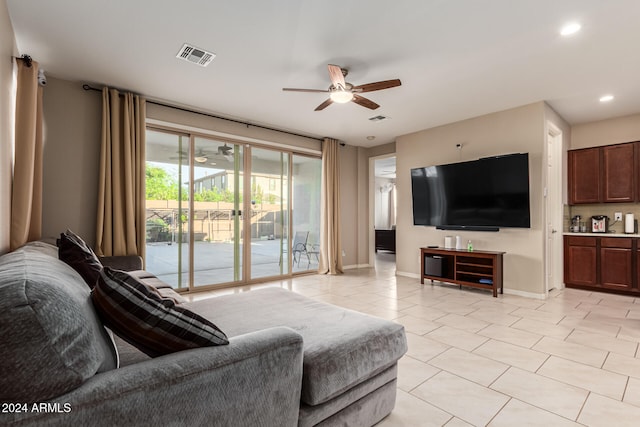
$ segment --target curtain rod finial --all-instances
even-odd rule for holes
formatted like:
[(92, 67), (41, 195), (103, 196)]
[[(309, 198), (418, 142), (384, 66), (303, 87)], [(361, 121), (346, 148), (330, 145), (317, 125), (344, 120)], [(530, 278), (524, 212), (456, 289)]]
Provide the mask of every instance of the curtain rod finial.
[(32, 58), (28, 55), (23, 53), (22, 58), (25, 62), (25, 64), (27, 67), (31, 67), (32, 65)]

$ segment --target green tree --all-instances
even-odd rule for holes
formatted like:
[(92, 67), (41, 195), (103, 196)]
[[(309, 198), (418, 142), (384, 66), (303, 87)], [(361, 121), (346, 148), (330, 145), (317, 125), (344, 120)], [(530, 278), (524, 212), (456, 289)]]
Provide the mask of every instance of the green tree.
[[(148, 165), (146, 167), (146, 196), (147, 200), (178, 200), (179, 185), (176, 179), (171, 176), (167, 171), (160, 167)], [(182, 199), (186, 201), (186, 191), (183, 191)]]

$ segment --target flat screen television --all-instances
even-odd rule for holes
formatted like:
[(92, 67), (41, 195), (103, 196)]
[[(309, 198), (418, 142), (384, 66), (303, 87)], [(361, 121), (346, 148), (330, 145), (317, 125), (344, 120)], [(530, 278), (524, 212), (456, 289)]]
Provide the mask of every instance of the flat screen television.
[(490, 157), (477, 160), (411, 169), (411, 173), (414, 225), (434, 226), (440, 229), (493, 231), (497, 231), (502, 227), (530, 228), (529, 172), (528, 153)]

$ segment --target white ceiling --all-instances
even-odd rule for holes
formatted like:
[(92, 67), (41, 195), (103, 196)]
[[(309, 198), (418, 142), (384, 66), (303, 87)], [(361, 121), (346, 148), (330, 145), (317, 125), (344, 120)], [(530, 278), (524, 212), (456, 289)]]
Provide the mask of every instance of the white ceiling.
[[(397, 136), (471, 117), (544, 100), (572, 125), (640, 112), (640, 0), (346, 0), (246, 0), (242, 1), (162, 0), (7, 0), (19, 53), (31, 55), (53, 77), (131, 90), (149, 97), (255, 123), (319, 137), (334, 137), (353, 145), (370, 146), (394, 141)], [(355, 104), (335, 104), (317, 113), (313, 109), (327, 98), (323, 93), (282, 92), (281, 87), (328, 89), (329, 81), (326, 65), (332, 63), (349, 69), (348, 81), (356, 85), (399, 77), (403, 86), (364, 94), (382, 107), (373, 111)], [(175, 55), (185, 42), (218, 55), (206, 69), (177, 59)], [(570, 38), (559, 36), (560, 26), (573, 19), (582, 23), (582, 30)], [(613, 102), (602, 105), (597, 99), (608, 92), (616, 96)], [(388, 120), (375, 123), (367, 119), (377, 115), (389, 116)]]

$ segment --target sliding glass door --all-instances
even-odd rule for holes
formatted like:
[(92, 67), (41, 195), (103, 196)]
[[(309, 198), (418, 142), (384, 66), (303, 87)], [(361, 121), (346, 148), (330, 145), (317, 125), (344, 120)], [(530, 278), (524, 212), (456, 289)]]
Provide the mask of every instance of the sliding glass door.
[(190, 139), (188, 135), (164, 132), (147, 131), (146, 188), (146, 268), (174, 288), (184, 288), (189, 286), (189, 250), (188, 241), (190, 234), (189, 224), (190, 210), (188, 182), (190, 173), (189, 162), (189, 146)]
[(147, 162), (146, 166), (147, 210), (146, 269), (177, 289), (245, 283), (266, 278), (277, 278), (301, 271), (312, 271), (317, 268), (319, 249), (320, 159), (275, 149), (249, 145), (211, 137), (147, 129)]
[(194, 154), (192, 183), (193, 199), (192, 244), (193, 274), (192, 284), (195, 287), (225, 283), (239, 282), (243, 280), (242, 270), (243, 200), (243, 147), (238, 144), (231, 144), (208, 138), (194, 137)]
[(314, 270), (318, 268), (319, 258), (320, 238), (319, 234), (320, 226), (321, 159), (317, 158), (294, 154), (292, 158), (293, 203), (292, 220), (293, 239), (292, 244), (292, 268), (294, 272)]
[(283, 152), (253, 147), (251, 151), (251, 181), (250, 218), (251, 227), (250, 240), (251, 277), (254, 279), (289, 274), (289, 260), (286, 249), (288, 245), (289, 225), (289, 175), (290, 155)]

